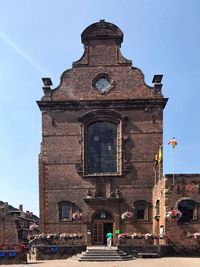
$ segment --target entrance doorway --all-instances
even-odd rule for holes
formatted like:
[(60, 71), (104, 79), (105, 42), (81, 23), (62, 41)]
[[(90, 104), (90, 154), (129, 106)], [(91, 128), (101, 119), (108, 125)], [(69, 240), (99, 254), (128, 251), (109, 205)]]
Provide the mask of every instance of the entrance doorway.
[(106, 240), (107, 242), (106, 235), (109, 231), (112, 233), (113, 233), (113, 222), (112, 217), (109, 213), (105, 212), (97, 212), (94, 217), (93, 219), (93, 223), (92, 240), (92, 244), (95, 245), (106, 245)]
[(107, 244), (107, 241), (106, 234), (109, 232), (113, 233), (113, 223), (105, 223), (103, 224), (104, 232), (104, 244)]
[(106, 245), (107, 241), (106, 234), (110, 231), (112, 234), (113, 230), (113, 224), (112, 222), (108, 222), (96, 221), (93, 224), (93, 244), (96, 245)]

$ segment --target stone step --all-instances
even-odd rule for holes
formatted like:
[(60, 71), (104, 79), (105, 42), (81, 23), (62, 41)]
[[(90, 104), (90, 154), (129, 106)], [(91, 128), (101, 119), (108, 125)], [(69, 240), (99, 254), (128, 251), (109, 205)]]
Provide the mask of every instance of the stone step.
[(115, 254), (106, 254), (102, 253), (96, 254), (89, 253), (87, 254), (83, 254), (80, 256), (92, 256), (90, 257), (97, 256), (108, 257), (112, 256), (113, 257), (117, 256), (124, 257), (122, 256), (127, 256), (127, 254), (121, 254), (123, 253)]
[(103, 251), (108, 251), (115, 252), (119, 250), (115, 250), (107, 248), (105, 249), (88, 249), (85, 251), (92, 251), (96, 252)]
[(77, 261), (122, 261), (135, 259), (131, 256), (126, 256), (122, 257), (118, 256), (117, 258), (117, 256), (113, 257), (113, 256), (106, 257), (96, 256), (93, 257), (89, 256), (84, 256), (86, 257), (82, 257)]
[(126, 258), (122, 259), (124, 258), (117, 259), (113, 258), (114, 259), (109, 258), (111, 259), (107, 259), (103, 258), (105, 259), (80, 259), (77, 261), (83, 262), (81, 261), (90, 262), (99, 262), (114, 261), (128, 261), (134, 259), (132, 258)]
[(113, 257), (118, 256), (123, 257), (124, 256), (128, 256), (126, 255), (128, 254), (121, 252), (115, 254), (111, 253), (111, 254), (106, 253), (108, 254), (100, 253), (96, 254), (92, 253), (88, 253), (84, 252), (80, 255), (83, 256), (92, 256), (90, 257), (97, 256), (107, 257), (112, 256)]
[(109, 249), (105, 247), (90, 247), (88, 248), (87, 246), (87, 250), (81, 254), (78, 260), (79, 261), (121, 261), (134, 259), (132, 255), (128, 255), (124, 252), (117, 249), (118, 248), (113, 248)]
[(94, 259), (99, 258), (100, 260), (100, 258), (104, 259), (107, 258), (106, 259), (110, 258), (114, 258), (118, 259), (119, 258), (124, 258), (118, 255), (113, 255), (115, 256), (111, 255), (107, 255), (106, 258), (104, 255), (84, 255), (86, 256), (81, 256), (81, 258), (89, 258)]
[(95, 251), (85, 251), (87, 252), (83, 252), (82, 255), (87, 255), (85, 254), (90, 255), (98, 255), (96, 254), (101, 255), (126, 255), (126, 253), (122, 251), (117, 252), (105, 251), (93, 252)]
[[(87, 246), (87, 250), (105, 250), (109, 248), (106, 246)], [(113, 246), (110, 248), (108, 249), (110, 250), (114, 250), (114, 251), (118, 250), (118, 248)]]

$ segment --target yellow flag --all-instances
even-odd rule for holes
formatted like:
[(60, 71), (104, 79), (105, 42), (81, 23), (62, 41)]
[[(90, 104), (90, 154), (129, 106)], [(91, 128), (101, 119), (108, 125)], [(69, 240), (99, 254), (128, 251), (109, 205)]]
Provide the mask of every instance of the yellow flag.
[(158, 164), (158, 154), (155, 155), (154, 169), (156, 170), (156, 168)]
[(158, 160), (159, 165), (162, 160), (162, 146), (159, 146), (158, 159)]

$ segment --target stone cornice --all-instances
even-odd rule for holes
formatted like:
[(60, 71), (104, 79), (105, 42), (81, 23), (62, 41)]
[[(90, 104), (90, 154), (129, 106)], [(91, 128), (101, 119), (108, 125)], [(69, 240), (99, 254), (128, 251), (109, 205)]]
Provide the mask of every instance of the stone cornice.
[(64, 101), (37, 101), (37, 103), (41, 111), (48, 110), (69, 110), (86, 109), (84, 110), (93, 109), (100, 109), (104, 108), (111, 109), (115, 108), (120, 109), (137, 109), (160, 108), (164, 109), (165, 106), (168, 100), (168, 98), (156, 98), (154, 99), (139, 99), (117, 100), (100, 100), (96, 101), (92, 100), (84, 100), (76, 101), (78, 100)]

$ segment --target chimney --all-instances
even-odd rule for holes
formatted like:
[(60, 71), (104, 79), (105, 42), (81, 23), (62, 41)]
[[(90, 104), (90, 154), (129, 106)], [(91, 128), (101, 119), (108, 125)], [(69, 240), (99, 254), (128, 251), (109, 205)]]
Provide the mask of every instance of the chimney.
[(19, 206), (19, 211), (23, 212), (23, 205), (21, 203)]

